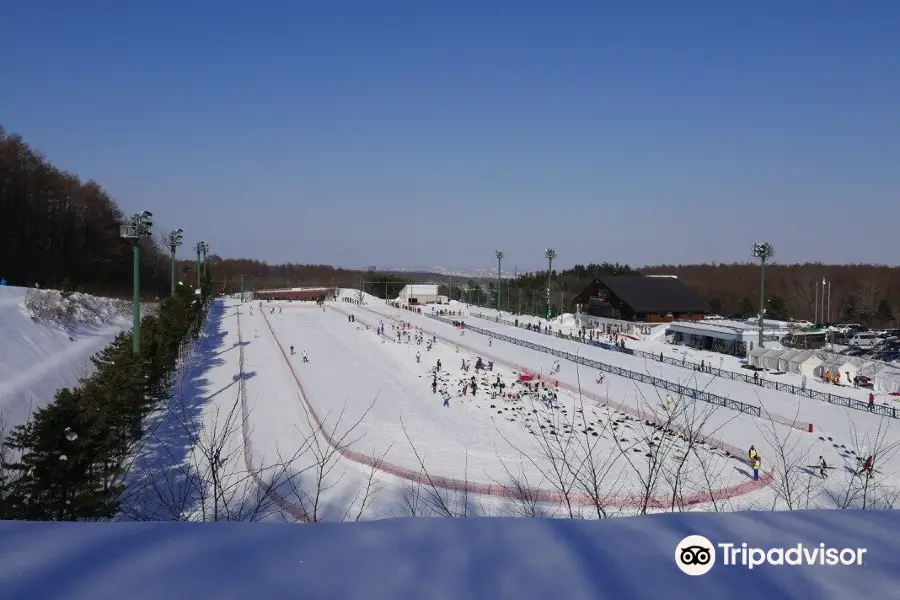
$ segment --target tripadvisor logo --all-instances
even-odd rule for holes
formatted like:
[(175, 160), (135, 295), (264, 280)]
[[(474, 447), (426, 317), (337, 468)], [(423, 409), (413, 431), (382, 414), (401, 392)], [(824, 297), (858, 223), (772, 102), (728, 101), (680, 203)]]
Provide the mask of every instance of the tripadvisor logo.
[(692, 535), (680, 541), (675, 550), (675, 562), (681, 571), (692, 576), (704, 575), (710, 571), (716, 563), (718, 558), (721, 565), (727, 567), (744, 567), (751, 570), (756, 567), (766, 564), (776, 566), (810, 566), (814, 565), (829, 566), (861, 566), (867, 548), (838, 548), (828, 547), (823, 543), (811, 546), (800, 543), (790, 547), (778, 547), (766, 549), (749, 546), (745, 543), (722, 543), (714, 544), (704, 536)]

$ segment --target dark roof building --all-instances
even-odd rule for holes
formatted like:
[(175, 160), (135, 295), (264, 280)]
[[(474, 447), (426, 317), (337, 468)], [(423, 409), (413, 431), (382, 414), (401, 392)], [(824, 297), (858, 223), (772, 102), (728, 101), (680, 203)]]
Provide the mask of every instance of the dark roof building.
[(580, 305), (582, 313), (593, 316), (630, 321), (653, 322), (669, 322), (675, 320), (699, 320), (710, 311), (707, 305), (676, 277), (610, 276), (595, 279), (580, 293), (572, 300), (573, 304)]
[(254, 294), (254, 298), (260, 300), (295, 301), (305, 301), (324, 300), (327, 296), (332, 294), (332, 290), (328, 288), (323, 287), (319, 288), (298, 288), (267, 290), (257, 290)]

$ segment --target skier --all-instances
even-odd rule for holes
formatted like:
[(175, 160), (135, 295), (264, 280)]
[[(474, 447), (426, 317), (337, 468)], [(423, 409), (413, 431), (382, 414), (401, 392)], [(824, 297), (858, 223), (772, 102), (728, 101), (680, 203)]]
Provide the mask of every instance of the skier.
[(306, 352), (305, 349), (302, 353), (302, 360), (304, 363), (308, 363), (308, 357)]
[(751, 445), (751, 446), (748, 453), (749, 462), (751, 466), (752, 466), (754, 462), (758, 455), (758, 453), (754, 445)]
[(872, 476), (874, 470), (873, 467), (873, 456), (869, 455), (866, 459), (862, 468), (857, 474), (862, 474), (864, 471), (868, 476)]
[(416, 356), (416, 362), (419, 363), (420, 363), (421, 355), (419, 351), (417, 351)]
[(604, 377), (603, 373), (599, 373), (597, 378), (596, 383), (601, 384), (604, 382)]
[(443, 394), (443, 406), (445, 407), (449, 407), (450, 397), (451, 399), (450, 393), (445, 390), (444, 389), (442, 396)]
[(294, 347), (292, 344), (290, 347), (290, 354), (293, 355), (294, 355)]
[(436, 394), (437, 390), (437, 380), (436, 375), (434, 379), (433, 379), (431, 387), (432, 387), (432, 393), (435, 394)]
[(753, 478), (756, 482), (759, 478), (760, 460), (758, 456), (753, 460)]
[(827, 472), (828, 465), (823, 457), (819, 455), (819, 474), (823, 479), (828, 477)]
[(665, 400), (666, 411), (671, 411), (673, 402), (673, 400), (670, 394), (667, 394)]
[(493, 346), (492, 345), (492, 338), (489, 338), (489, 347)]

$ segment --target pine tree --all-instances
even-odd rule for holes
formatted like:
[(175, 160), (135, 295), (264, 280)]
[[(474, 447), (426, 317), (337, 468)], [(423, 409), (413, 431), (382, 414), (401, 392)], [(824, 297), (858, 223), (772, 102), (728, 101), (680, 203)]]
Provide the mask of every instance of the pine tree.
[(743, 316), (749, 317), (758, 313), (752, 301), (749, 297), (745, 296), (742, 300), (740, 304), (739, 311)]
[(785, 301), (779, 296), (775, 295), (768, 300), (767, 317), (774, 319), (781, 320), (788, 318), (788, 313)]
[(842, 321), (846, 323), (850, 323), (854, 321), (858, 318), (859, 308), (858, 310), (859, 303), (855, 294), (849, 294), (844, 301), (841, 314)]
[(877, 306), (875, 317), (878, 322), (883, 326), (887, 326), (893, 323), (894, 319), (894, 314), (890, 304), (886, 298), (883, 298)]

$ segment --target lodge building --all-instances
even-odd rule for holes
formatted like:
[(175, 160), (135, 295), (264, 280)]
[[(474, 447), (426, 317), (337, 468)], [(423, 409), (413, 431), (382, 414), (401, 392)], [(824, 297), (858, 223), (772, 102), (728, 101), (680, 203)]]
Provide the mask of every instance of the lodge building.
[(595, 279), (572, 300), (577, 313), (590, 317), (595, 317), (603, 321), (616, 321), (650, 323), (665, 323), (675, 321), (699, 321), (709, 312), (708, 305), (678, 279), (673, 276), (609, 276)]

